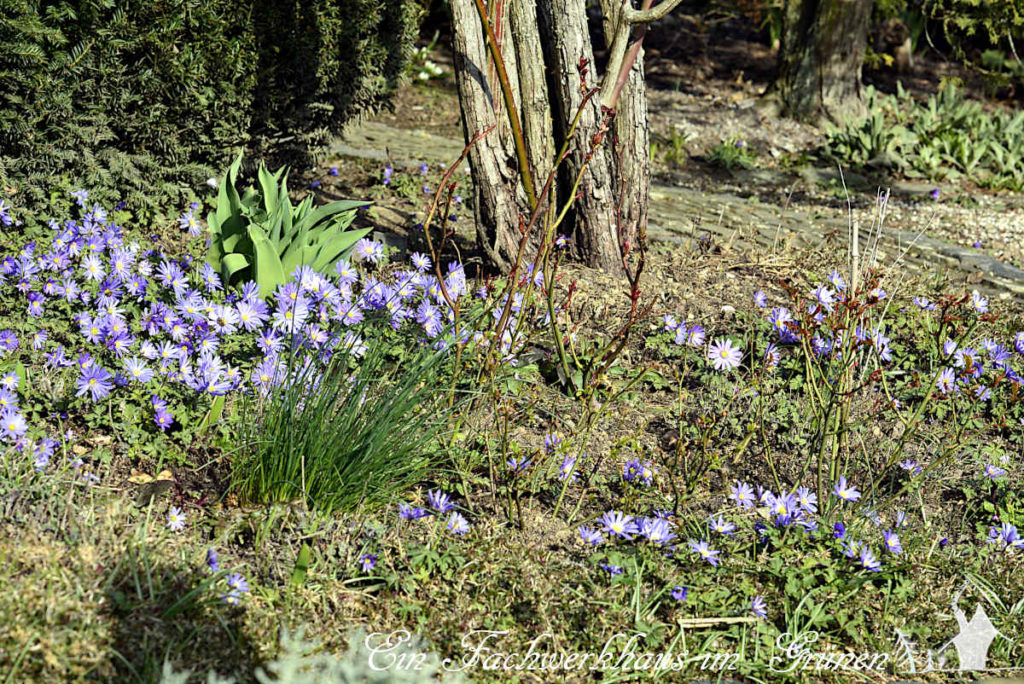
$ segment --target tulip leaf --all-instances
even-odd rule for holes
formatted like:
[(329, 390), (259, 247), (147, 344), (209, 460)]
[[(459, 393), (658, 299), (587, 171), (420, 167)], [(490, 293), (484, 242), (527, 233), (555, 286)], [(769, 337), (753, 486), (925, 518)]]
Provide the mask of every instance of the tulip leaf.
[(254, 251), (253, 269), (256, 282), (264, 293), (272, 294), (277, 287), (287, 281), (278, 253), (262, 228), (252, 223), (248, 228)]
[(337, 261), (349, 253), (356, 243), (370, 232), (370, 227), (341, 233), (320, 247), (312, 264), (315, 270), (323, 271), (334, 265)]
[(285, 282), (298, 266), (308, 265), (322, 271), (350, 252), (355, 243), (369, 233), (370, 229), (347, 231), (354, 219), (358, 208), (368, 204), (364, 201), (354, 200), (336, 201), (317, 207), (312, 196), (307, 196), (296, 206), (292, 204), (287, 187), (288, 172), (285, 166), (272, 174), (262, 163), (257, 171), (256, 185), (247, 187), (240, 196), (236, 186), (242, 162), (241, 153), (225, 173), (219, 188), (217, 206), (208, 216), (210, 239), (207, 260), (221, 275), (227, 287), (248, 279), (255, 280), (264, 296), (271, 296), (276, 288)]
[(243, 254), (239, 253), (226, 254), (222, 262), (221, 276), (225, 286), (232, 284), (235, 276), (239, 274), (250, 266), (249, 258)]

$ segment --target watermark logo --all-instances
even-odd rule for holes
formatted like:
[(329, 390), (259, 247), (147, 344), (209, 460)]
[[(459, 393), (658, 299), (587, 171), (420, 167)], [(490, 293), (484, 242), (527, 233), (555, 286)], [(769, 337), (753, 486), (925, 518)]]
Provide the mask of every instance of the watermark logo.
[[(458, 658), (445, 658), (439, 665), (444, 671), (455, 672), (479, 669), (485, 671), (630, 671), (662, 673), (682, 670), (686, 665), (686, 652), (674, 653), (671, 648), (661, 651), (646, 651), (640, 647), (645, 635), (617, 633), (607, 640), (600, 652), (566, 652), (555, 647), (555, 636), (547, 632), (536, 636), (527, 645), (526, 651), (506, 651), (501, 648), (501, 640), (511, 633), (507, 630), (473, 630), (463, 636), (461, 643), (463, 654)], [(373, 671), (424, 670), (428, 664), (426, 655), (419, 652), (405, 652), (412, 645), (413, 637), (407, 630), (397, 630), (390, 633), (375, 632), (366, 636), (364, 645), (368, 652), (368, 664)]]
[[(643, 646), (645, 635), (616, 633), (607, 640), (599, 652), (567, 652), (559, 648), (557, 636), (547, 632), (537, 635), (519, 650), (501, 648), (510, 632), (495, 630), (474, 630), (462, 636), (462, 656), (442, 659), (431, 655), (436, 668), (446, 671), (482, 670), (486, 671), (609, 672), (644, 672), (662, 674), (693, 668), (705, 672), (730, 672), (750, 667), (756, 670), (766, 667), (773, 673), (840, 671), (854, 673), (924, 674), (930, 672), (1022, 672), (1024, 667), (988, 667), (990, 650), (997, 640), (1013, 641), (995, 627), (981, 603), (975, 605), (972, 615), (960, 609), (959, 602), (964, 586), (951, 601), (952, 614), (956, 621), (957, 632), (936, 648), (920, 649), (905, 631), (895, 629), (895, 644), (884, 652), (854, 651), (832, 643), (814, 630), (788, 631), (778, 635), (768, 662), (745, 662), (742, 653), (726, 651), (690, 653), (681, 634), (690, 626), (680, 623), (681, 635), (660, 649), (646, 650)], [(428, 665), (427, 656), (420, 652), (422, 645), (405, 629), (388, 633), (376, 632), (367, 636), (365, 644), (372, 670), (422, 670)], [(745, 618), (704, 618), (695, 620), (703, 625), (749, 620)]]
[(961, 671), (982, 670), (986, 668), (988, 649), (996, 637), (1001, 635), (995, 628), (983, 608), (979, 603), (971, 620), (967, 621), (963, 612), (956, 608), (954, 614), (958, 623), (960, 631), (951, 641), (958, 654)]
[[(953, 599), (951, 607), (958, 626), (958, 634), (947, 641), (935, 651), (927, 649), (925, 662), (922, 668), (918, 668), (918, 655), (914, 644), (905, 633), (896, 629), (896, 646), (899, 653), (898, 662), (906, 673), (988, 671), (986, 672), (1009, 671), (1021, 671), (1022, 667), (998, 668), (987, 668), (987, 662), (989, 649), (997, 637), (1011, 641), (997, 630), (981, 604), (977, 604), (973, 615), (969, 620), (957, 603), (962, 590)], [(958, 668), (947, 667), (947, 655), (952, 651), (956, 653)]]

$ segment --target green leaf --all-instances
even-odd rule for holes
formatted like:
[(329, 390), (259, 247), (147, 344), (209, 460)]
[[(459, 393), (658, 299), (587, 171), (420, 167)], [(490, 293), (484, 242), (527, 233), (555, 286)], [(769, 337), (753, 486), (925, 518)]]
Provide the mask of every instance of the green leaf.
[(242, 204), (235, 187), (238, 172), (244, 155), (240, 152), (238, 156), (221, 179), (215, 211), (210, 213), (208, 217), (208, 225), (211, 231), (211, 237), (207, 260), (216, 270), (220, 270), (222, 257), (230, 250), (224, 248), (223, 243), (225, 239), (237, 234), (243, 230), (242, 211)]
[(282, 241), (283, 219), (283, 212), (287, 210), (281, 205), (277, 205), (276, 209), (268, 216), (267, 223), (263, 226), (268, 235), (270, 240), (276, 247), (279, 254), (283, 251)]
[(236, 252), (244, 254), (251, 254), (252, 250), (251, 242), (247, 233), (240, 233), (223, 240), (222, 245), (225, 254), (235, 253)]
[(296, 218), (294, 227), (295, 235), (293, 239), (298, 245), (300, 249), (306, 247), (311, 224), (304, 218), (313, 199), (307, 196), (300, 204), (294, 213)]
[(220, 270), (221, 260), (225, 251), (220, 236), (220, 224), (216, 217), (215, 213), (211, 211), (208, 215), (207, 220), (207, 224), (211, 234), (209, 246), (207, 252), (207, 262), (216, 270)]
[(316, 222), (312, 221), (306, 222), (310, 215), (313, 203), (313, 196), (306, 196), (300, 203), (294, 212), (294, 222), (296, 223), (297, 227), (301, 229), (301, 224), (304, 223), (307, 230), (313, 227)]
[(351, 213), (346, 227), (355, 217), (355, 210), (370, 203), (365, 201), (351, 200), (333, 201), (317, 208), (310, 214), (309, 219), (312, 225), (316, 225), (330, 216), (343, 211), (350, 211)]
[(280, 238), (277, 247), (278, 254), (282, 254), (294, 238), (294, 210), (289, 197), (285, 193), (279, 206), (280, 206), (282, 225), (281, 223)]
[(200, 423), (197, 429), (198, 434), (204, 434), (209, 427), (219, 421), (224, 409), (225, 399), (224, 395), (214, 397), (210, 408)]
[(279, 198), (278, 181), (285, 169), (282, 167), (276, 174), (272, 174), (266, 169), (265, 165), (261, 163), (258, 172), (258, 178), (262, 191), (262, 196), (265, 208), (268, 215), (272, 214), (279, 204)]
[[(307, 220), (301, 220), (296, 223), (297, 232), (293, 240), (286, 246), (280, 248), (281, 260), (286, 273), (292, 273), (298, 266), (312, 264), (316, 254), (315, 250), (309, 243), (310, 227), (307, 216)], [(310, 197), (300, 205), (299, 210), (308, 209)], [(328, 227), (322, 230), (330, 230)]]
[(244, 153), (240, 152), (238, 156), (221, 179), (216, 210), (216, 217), (218, 224), (222, 226), (231, 218), (239, 213), (241, 209), (241, 202), (236, 190), (235, 185)]
[(259, 209), (260, 196), (256, 189), (250, 186), (245, 189), (240, 199), (240, 203), (243, 213), (250, 215), (256, 213)]
[(29, 395), (28, 377), (26, 368), (22, 362), (18, 362), (14, 367), (14, 372), (18, 377), (22, 395), (25, 396)]
[(235, 276), (243, 271), (250, 266), (249, 258), (245, 255), (240, 253), (233, 253), (225, 256), (222, 261), (221, 276), (225, 287), (233, 283)]
[(276, 249), (267, 237), (266, 233), (257, 225), (251, 224), (248, 228), (249, 235), (252, 241), (254, 250), (253, 271), (254, 280), (258, 283), (263, 293), (270, 294), (280, 285), (286, 282), (286, 276)]
[(309, 246), (300, 247), (296, 240), (286, 253), (282, 261), (282, 267), (286, 273), (293, 273), (297, 267), (308, 265), (312, 267), (315, 257), (315, 252), (313, 248)]
[(309, 566), (311, 562), (311, 548), (304, 542), (298, 554), (295, 565), (290, 580), (290, 585), (296, 587), (304, 585)]
[(330, 267), (349, 252), (357, 242), (371, 232), (371, 228), (364, 228), (341, 233), (319, 247), (312, 265), (314, 269), (322, 272)]

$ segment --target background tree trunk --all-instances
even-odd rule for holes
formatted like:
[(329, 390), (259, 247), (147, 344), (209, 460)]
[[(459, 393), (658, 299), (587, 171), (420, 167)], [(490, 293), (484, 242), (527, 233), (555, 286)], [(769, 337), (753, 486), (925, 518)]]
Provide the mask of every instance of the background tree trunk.
[(845, 116), (863, 113), (864, 106), (861, 97), (861, 73), (866, 47), (873, 0), (785, 0), (783, 10), (783, 26), (776, 79), (766, 95), (771, 99), (777, 99), (782, 113), (799, 119), (816, 121), (824, 117), (836, 122)]
[[(584, 0), (491, 0), (492, 22), (502, 31), (499, 40), (520, 115), (534, 183), (539, 194), (584, 96), (580, 87), (579, 64), (586, 59), (590, 88), (598, 83)], [(507, 271), (513, 263), (520, 239), (519, 214), (529, 212), (525, 194), (518, 179), (516, 155), (480, 19), (472, 0), (452, 3), (456, 75), (467, 142), (478, 132), (497, 122), (499, 127), (476, 145), (469, 155), (476, 192), (477, 239), (489, 266)], [(637, 59), (622, 95), (607, 140), (595, 152), (584, 174), (575, 207), (559, 230), (572, 238), (575, 257), (589, 265), (621, 272), (623, 244), (646, 226), (649, 174), (647, 110), (641, 57)], [(591, 98), (584, 111), (576, 135), (552, 193), (559, 205), (569, 199), (572, 185), (590, 149), (590, 143), (603, 118), (599, 97)], [(606, 25), (607, 41), (612, 34)]]

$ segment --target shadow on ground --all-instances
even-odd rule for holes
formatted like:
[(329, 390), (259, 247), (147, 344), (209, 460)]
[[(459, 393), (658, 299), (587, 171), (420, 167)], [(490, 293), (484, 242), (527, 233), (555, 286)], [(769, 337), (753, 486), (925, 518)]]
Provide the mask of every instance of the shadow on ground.
[(249, 681), (256, 666), (256, 652), (241, 623), (242, 608), (224, 603), (221, 594), (227, 590), (225, 577), (196, 570), (185, 574), (166, 565), (149, 565), (145, 558), (129, 552), (123, 564), (115, 570), (106, 592), (109, 618), (112, 622), (111, 665), (116, 675), (114, 681), (126, 684), (160, 682), (165, 661), (170, 662), (176, 671), (190, 670), (205, 681), (206, 674), (211, 668), (223, 676), (231, 675), (238, 682)]

